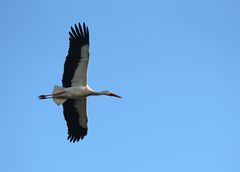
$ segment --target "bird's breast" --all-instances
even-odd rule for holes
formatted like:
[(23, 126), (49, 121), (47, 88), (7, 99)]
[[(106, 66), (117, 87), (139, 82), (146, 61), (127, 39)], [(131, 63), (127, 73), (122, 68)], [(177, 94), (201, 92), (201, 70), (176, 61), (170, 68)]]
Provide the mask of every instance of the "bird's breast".
[(70, 98), (75, 99), (88, 96), (89, 94), (89, 90), (85, 87), (70, 87), (65, 89), (66, 97)]

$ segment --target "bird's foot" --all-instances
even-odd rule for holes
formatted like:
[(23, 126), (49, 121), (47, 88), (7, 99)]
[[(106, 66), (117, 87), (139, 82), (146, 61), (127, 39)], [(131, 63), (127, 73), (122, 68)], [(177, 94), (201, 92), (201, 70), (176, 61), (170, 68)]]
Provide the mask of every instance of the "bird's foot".
[(42, 99), (46, 99), (46, 96), (45, 95), (41, 95), (37, 98)]

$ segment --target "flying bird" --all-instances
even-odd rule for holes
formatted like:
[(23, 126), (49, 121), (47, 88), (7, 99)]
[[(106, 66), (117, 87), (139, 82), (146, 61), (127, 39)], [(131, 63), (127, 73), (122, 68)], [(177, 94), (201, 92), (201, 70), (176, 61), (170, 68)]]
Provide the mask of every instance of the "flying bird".
[(74, 142), (78, 141), (86, 136), (88, 131), (88, 127), (87, 104), (87, 96), (93, 96), (104, 95), (117, 97), (118, 98), (122, 97), (107, 90), (98, 92), (89, 87), (87, 83), (87, 72), (89, 60), (89, 30), (84, 22), (82, 27), (80, 23), (77, 24), (73, 27), (71, 27), (71, 31), (69, 31), (69, 48), (64, 65), (64, 70), (62, 78), (62, 86), (54, 86), (52, 94), (42, 95), (39, 96), (39, 99), (52, 99), (58, 105), (62, 105), (63, 109), (64, 117), (66, 121), (68, 129), (68, 139), (70, 142)]

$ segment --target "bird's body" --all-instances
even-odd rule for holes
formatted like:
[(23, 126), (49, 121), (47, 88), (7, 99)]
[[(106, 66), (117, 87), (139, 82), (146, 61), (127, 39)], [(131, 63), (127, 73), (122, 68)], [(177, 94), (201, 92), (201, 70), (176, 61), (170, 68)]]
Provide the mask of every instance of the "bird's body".
[(65, 119), (67, 123), (68, 129), (68, 139), (72, 142), (78, 141), (84, 138), (87, 134), (88, 129), (87, 124), (88, 120), (86, 108), (87, 101), (87, 97), (90, 96), (104, 95), (117, 97), (121, 99), (121, 97), (109, 91), (103, 91), (97, 92), (90, 88), (87, 84), (87, 71), (89, 59), (89, 35), (88, 26), (87, 28), (84, 22), (82, 27), (79, 22), (78, 26), (75, 24), (75, 29), (71, 26), (71, 32), (69, 32), (70, 38), (69, 37), (70, 43), (68, 54), (65, 61), (64, 67), (64, 71), (62, 81), (62, 86), (55, 86), (52, 94), (44, 95), (39, 96), (40, 99), (45, 99), (52, 98), (54, 102), (58, 105), (63, 105), (63, 110)]
[(76, 99), (89, 96), (94, 92), (89, 86), (78, 86), (80, 87), (75, 86), (73, 87), (64, 88), (64, 94), (61, 96), (68, 98)]

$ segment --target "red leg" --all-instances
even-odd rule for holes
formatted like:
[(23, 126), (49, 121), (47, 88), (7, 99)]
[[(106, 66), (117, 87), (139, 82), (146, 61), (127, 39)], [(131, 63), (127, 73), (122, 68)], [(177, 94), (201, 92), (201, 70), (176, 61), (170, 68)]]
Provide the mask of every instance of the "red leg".
[(45, 95), (41, 95), (40, 94), (39, 99), (45, 99), (54, 98), (52, 97), (56, 96), (66, 93), (64, 92), (59, 92), (57, 93)]

